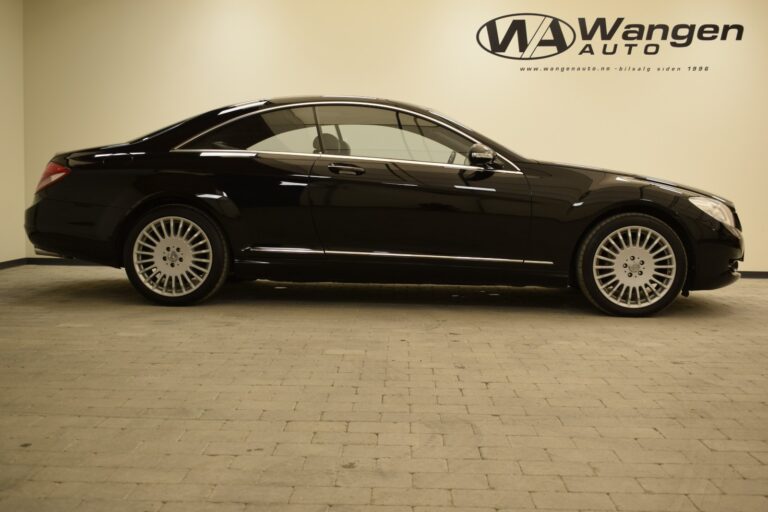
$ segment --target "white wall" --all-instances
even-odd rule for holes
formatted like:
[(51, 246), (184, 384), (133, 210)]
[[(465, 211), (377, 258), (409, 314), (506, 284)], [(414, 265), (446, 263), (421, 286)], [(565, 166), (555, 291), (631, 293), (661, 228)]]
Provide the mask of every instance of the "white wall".
[[(28, 202), (43, 166), (53, 152), (125, 140), (209, 108), (250, 99), (295, 94), (351, 94), (387, 97), (432, 106), (530, 157), (618, 169), (661, 177), (708, 189), (736, 201), (744, 224), (748, 250), (745, 270), (768, 270), (768, 231), (760, 226), (768, 216), (765, 121), (768, 116), (768, 69), (768, 3), (750, 0), (544, 1), (389, 0), (385, 1), (345, 0), (220, 0), (48, 1), (25, 1), (26, 188)], [(684, 50), (667, 50), (654, 60), (598, 58), (589, 62), (599, 65), (619, 62), (711, 66), (709, 73), (650, 74), (522, 73), (518, 63), (485, 53), (474, 43), (478, 26), (496, 16), (532, 10), (558, 16), (576, 25), (577, 17), (622, 16), (646, 23), (742, 23), (746, 28), (743, 42), (701, 43)], [(569, 53), (540, 63), (569, 65), (586, 62)]]
[(22, 0), (0, 0), (0, 152), (3, 162), (0, 172), (0, 262), (21, 258), (25, 257), (25, 240), (23, 228), (23, 213), (26, 197), (24, 192), (23, 89)]

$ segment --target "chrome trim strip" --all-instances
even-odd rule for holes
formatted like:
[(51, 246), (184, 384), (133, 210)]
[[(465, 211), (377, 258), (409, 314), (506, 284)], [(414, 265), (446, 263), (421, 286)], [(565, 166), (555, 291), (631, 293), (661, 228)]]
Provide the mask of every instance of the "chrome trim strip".
[(243, 248), (242, 247), (241, 252), (257, 252), (280, 253), (295, 253), (318, 254), (324, 254), (324, 250), (317, 250), (308, 248), (292, 247), (255, 247), (247, 246)]
[(246, 259), (234, 259), (234, 263), (237, 264), (257, 264), (268, 265), (272, 263), (272, 262), (267, 261), (263, 261)]
[(478, 171), (485, 170), (481, 167), (460, 165), (456, 164), (439, 163), (410, 160), (390, 159), (374, 157), (366, 157), (346, 155), (317, 154), (316, 156), (321, 160), (355, 160), (388, 163), (422, 165), (436, 167), (441, 167), (455, 169)]
[(261, 154), (270, 155), (295, 156), (308, 157), (317, 158), (320, 154), (309, 153), (291, 152), (269, 151), (256, 151), (252, 152), (254, 156), (259, 157), (257, 156)]
[[(255, 156), (255, 153), (247, 152), (243, 151), (227, 150), (204, 150), (200, 152), (200, 156), (205, 157), (211, 156), (218, 157), (248, 157)], [(173, 152), (178, 151), (176, 150), (172, 150)], [(177, 150), (180, 151), (187, 151), (185, 150)]]
[[(450, 130), (470, 140), (475, 143), (480, 143), (477, 139), (443, 121), (430, 116), (401, 107), (366, 101), (325, 100), (321, 101), (302, 102), (276, 106), (247, 113), (218, 124), (197, 134), (174, 147), (171, 151), (179, 150), (183, 146), (196, 139), (218, 128), (247, 117), (266, 113), (272, 111), (291, 108), (311, 106), (332, 105), (353, 105), (373, 107), (403, 112), (420, 118), (425, 119)], [(499, 157), (514, 167), (519, 174), (523, 174), (519, 167), (509, 159), (504, 156), (497, 153)]]
[(367, 252), (361, 251), (347, 251), (329, 250), (325, 251), (306, 248), (276, 247), (244, 247), (241, 252), (295, 253), (306, 254), (317, 254), (340, 255), (378, 257), (392, 257), (426, 259), (452, 260), (459, 261), (480, 261), (523, 264), (532, 264), (551, 265), (554, 263), (549, 261), (483, 257), (454, 256), (427, 254), (397, 253), (382, 251)]
[(230, 149), (172, 149), (171, 152), (187, 152), (210, 153), (210, 155), (204, 155), (207, 156), (217, 156), (220, 154), (228, 154), (239, 155), (252, 156), (256, 154), (256, 152), (246, 150)]
[(552, 265), (555, 263), (551, 261), (537, 260), (525, 260), (525, 263), (528, 264), (548, 265)]
[(258, 106), (265, 104), (268, 100), (259, 100), (255, 101), (238, 104), (224, 110), (220, 111), (217, 115), (222, 115), (230, 112)]
[(354, 160), (386, 163), (407, 164), (419, 165), (476, 171), (486, 171), (519, 175), (524, 173), (517, 171), (513, 171), (501, 169), (487, 169), (482, 167), (465, 165), (409, 160), (394, 159), (345, 155), (317, 154), (311, 153), (267, 151), (229, 150), (209, 150), (187, 149), (175, 149), (171, 152), (185, 152), (200, 153), (200, 156), (231, 157), (257, 157), (262, 154), (267, 155), (278, 155), (308, 157), (313, 157), (322, 160)]
[(420, 186), (418, 184), (408, 183), (385, 182), (381, 182), (381, 184), (386, 185), (397, 186), (412, 187), (416, 187)]
[(458, 189), (467, 190), (481, 191), (490, 192), (494, 192), (498, 191), (494, 188), (486, 187), (462, 186), (464, 185), (454, 185), (454, 188)]
[(396, 257), (408, 258), (429, 259), (468, 261), (484, 261), (510, 263), (524, 263), (525, 260), (501, 258), (476, 257), (460, 256), (450, 256), (427, 254), (393, 253), (389, 252), (377, 252), (343, 251), (329, 250), (325, 254), (340, 255), (367, 256)]

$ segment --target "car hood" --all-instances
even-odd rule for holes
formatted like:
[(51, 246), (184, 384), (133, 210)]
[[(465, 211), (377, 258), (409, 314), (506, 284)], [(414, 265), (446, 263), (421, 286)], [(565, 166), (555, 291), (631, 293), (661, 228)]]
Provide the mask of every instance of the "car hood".
[(733, 208), (735, 203), (716, 194), (686, 185), (658, 178), (623, 172), (607, 169), (590, 167), (567, 164), (550, 163), (540, 162), (550, 165), (578, 170), (583, 170), (603, 173), (609, 175), (626, 178), (647, 183), (652, 183), (666, 188), (676, 192), (682, 192), (693, 195), (698, 195), (712, 198), (725, 203)]

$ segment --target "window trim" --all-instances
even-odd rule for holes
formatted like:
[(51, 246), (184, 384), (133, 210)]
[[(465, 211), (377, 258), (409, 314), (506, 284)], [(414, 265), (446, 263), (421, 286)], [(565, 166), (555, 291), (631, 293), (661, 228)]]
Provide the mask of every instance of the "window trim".
[[(283, 152), (273, 151), (264, 151), (234, 150), (215, 149), (211, 150), (201, 149), (176, 149), (171, 152), (200, 153), (201, 156), (210, 157), (229, 157), (252, 158), (262, 155), (273, 155), (294, 156), (328, 160), (370, 161), (375, 162), (426, 166), (477, 171), (488, 170), (483, 167), (457, 164), (439, 163), (415, 160), (405, 160), (371, 157), (360, 157), (348, 155), (337, 155), (318, 153)], [(502, 173), (522, 175), (521, 171), (502, 169), (492, 169), (496, 173)]]
[[(254, 115), (260, 115), (273, 111), (311, 106), (347, 105), (379, 108), (404, 113), (421, 118), (448, 129), (474, 143), (481, 143), (477, 139), (441, 120), (402, 107), (371, 102), (330, 100), (332, 101), (317, 101), (301, 102), (271, 107), (247, 113), (218, 124), (197, 134), (174, 147), (170, 151), (198, 152), (203, 151), (207, 152), (216, 151), (216, 149), (185, 149), (184, 146), (212, 131), (232, 123)], [(461, 168), (482, 169), (475, 166), (464, 166), (452, 164), (445, 164), (416, 160), (403, 160), (368, 157), (357, 157), (349, 155), (332, 155), (324, 153), (269, 152), (265, 151), (259, 152), (252, 152), (245, 150), (223, 150), (231, 153), (240, 151), (253, 154), (280, 154), (321, 156), (366, 159), (377, 161), (409, 163), (419, 163), (433, 165), (441, 165)], [(502, 170), (498, 171), (516, 174), (523, 174), (519, 167), (509, 159), (497, 152), (498, 157), (510, 164), (516, 171)], [(319, 129), (315, 109), (315, 126)]]

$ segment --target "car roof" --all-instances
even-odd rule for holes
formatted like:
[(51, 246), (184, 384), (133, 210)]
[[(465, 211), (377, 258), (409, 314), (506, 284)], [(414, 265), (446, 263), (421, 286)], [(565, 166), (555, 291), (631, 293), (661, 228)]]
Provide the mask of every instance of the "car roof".
[(304, 96), (292, 96), (255, 100), (217, 108), (157, 131), (147, 136), (131, 141), (131, 144), (150, 149), (170, 149), (215, 126), (264, 109), (297, 104), (328, 103), (349, 103), (371, 104), (404, 109), (427, 117), (438, 118), (463, 133), (467, 134), (484, 143), (500, 149), (511, 158), (521, 160), (525, 159), (483, 135), (431, 109), (416, 105), (382, 98), (363, 96), (341, 95), (308, 95)]
[(305, 96), (294, 96), (280, 97), (250, 101), (229, 105), (219, 109), (219, 115), (237, 111), (239, 115), (249, 112), (271, 107), (296, 104), (309, 103), (315, 103), (354, 102), (378, 104), (384, 106), (391, 106), (409, 109), (424, 114), (430, 113), (430, 109), (407, 103), (383, 98), (366, 96), (346, 95), (309, 95)]
[(337, 96), (318, 95), (314, 96), (299, 96), (281, 97), (251, 101), (220, 107), (176, 123), (134, 140), (130, 143), (153, 148), (172, 147), (216, 125), (268, 108), (307, 103), (326, 103), (345, 102), (368, 103), (377, 105), (402, 108), (423, 115), (437, 115), (422, 107), (380, 98), (357, 96)]

